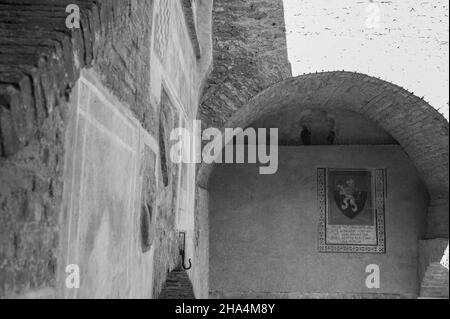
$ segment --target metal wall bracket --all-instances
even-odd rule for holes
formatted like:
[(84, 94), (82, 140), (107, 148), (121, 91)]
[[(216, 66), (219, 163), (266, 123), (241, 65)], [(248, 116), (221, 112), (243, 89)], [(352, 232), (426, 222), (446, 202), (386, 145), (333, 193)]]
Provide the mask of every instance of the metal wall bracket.
[(192, 263), (190, 257), (188, 260), (189, 266), (185, 266), (185, 253), (186, 237), (186, 233), (184, 232), (180, 232), (179, 235), (179, 250), (181, 258), (181, 265), (184, 270), (190, 270), (192, 267)]

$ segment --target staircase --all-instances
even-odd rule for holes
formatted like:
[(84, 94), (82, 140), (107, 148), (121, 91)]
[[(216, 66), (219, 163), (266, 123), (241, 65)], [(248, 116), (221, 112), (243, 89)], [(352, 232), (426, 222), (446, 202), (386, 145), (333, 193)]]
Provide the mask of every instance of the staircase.
[(186, 271), (180, 269), (176, 269), (169, 274), (158, 299), (195, 299), (195, 297), (191, 281), (190, 280)]

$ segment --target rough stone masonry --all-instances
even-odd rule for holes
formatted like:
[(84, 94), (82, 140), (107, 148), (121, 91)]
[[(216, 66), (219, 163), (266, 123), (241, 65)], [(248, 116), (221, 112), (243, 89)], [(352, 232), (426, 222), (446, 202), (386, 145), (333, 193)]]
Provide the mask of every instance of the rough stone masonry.
[[(448, 238), (448, 122), (427, 103), (400, 87), (364, 75), (344, 72), (332, 72), (293, 78), (287, 52), (283, 0), (0, 0), (0, 298), (214, 298), (210, 291), (210, 209), (209, 178), (214, 166), (179, 166), (169, 162), (170, 130), (179, 126), (188, 127), (197, 118), (206, 125), (219, 128), (252, 126), (262, 116), (273, 118), (289, 103), (296, 112), (343, 108), (380, 126), (402, 147), (417, 168), (431, 198), (428, 210), (428, 232), (416, 240), (421, 252), (415, 265), (421, 278), (421, 296), (448, 296), (448, 274), (438, 264)], [(66, 267), (68, 262), (80, 264), (82, 289), (73, 292), (65, 287)], [(69, 30), (65, 23), (69, 3), (80, 7), (80, 28)], [(192, 270), (181, 270), (180, 233), (186, 234), (185, 253), (192, 261)], [(300, 297), (328, 296), (327, 292), (277, 292), (282, 296)], [(381, 296), (358, 294), (365, 297), (391, 297), (395, 293)], [(353, 297), (352, 292), (344, 292), (342, 296)]]

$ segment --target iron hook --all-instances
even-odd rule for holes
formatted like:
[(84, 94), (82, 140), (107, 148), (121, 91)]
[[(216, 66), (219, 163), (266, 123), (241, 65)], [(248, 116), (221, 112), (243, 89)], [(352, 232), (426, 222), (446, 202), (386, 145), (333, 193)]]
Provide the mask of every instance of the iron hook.
[(190, 270), (192, 267), (192, 263), (190, 257), (188, 260), (189, 266), (187, 267), (185, 266), (184, 261), (184, 256), (183, 254), (183, 259), (182, 266), (184, 270)]

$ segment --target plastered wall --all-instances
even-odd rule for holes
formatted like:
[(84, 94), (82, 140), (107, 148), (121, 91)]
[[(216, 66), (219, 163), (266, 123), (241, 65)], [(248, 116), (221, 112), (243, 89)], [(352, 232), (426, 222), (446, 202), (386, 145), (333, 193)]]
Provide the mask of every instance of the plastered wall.
[[(152, 184), (157, 185), (156, 164), (158, 150), (156, 141), (144, 130), (130, 112), (111, 96), (104, 92), (92, 73), (84, 72), (77, 85), (72, 100), (74, 113), (71, 119), (66, 143), (71, 146), (67, 153), (66, 161), (64, 203), (61, 219), (60, 266), (59, 295), (66, 297), (89, 298), (152, 298), (154, 245), (148, 252), (143, 250), (141, 238), (141, 202), (144, 190), (142, 189), (144, 173), (150, 174), (144, 177), (152, 179)], [(65, 285), (65, 270), (68, 265), (77, 265), (80, 270), (80, 289), (68, 289)], [(156, 211), (155, 192), (149, 194), (150, 198), (145, 199), (152, 213)], [(156, 220), (153, 213), (150, 222), (154, 229)], [(144, 170), (143, 166), (149, 166), (150, 170)]]
[[(416, 297), (419, 292), (418, 265), (418, 241), (424, 235), (427, 204), (427, 193), (415, 169), (399, 146), (319, 146), (315, 147), (280, 147), (279, 170), (275, 175), (259, 175), (257, 166), (245, 164), (239, 165), (218, 165), (210, 180), (210, 292), (212, 297), (306, 298), (365, 297)], [(317, 171), (318, 167), (341, 168), (387, 168), (386, 231), (387, 254), (318, 253), (318, 233), (319, 213), (317, 201)], [(366, 288), (366, 266), (377, 263), (381, 272), (381, 287), (377, 291)]]

